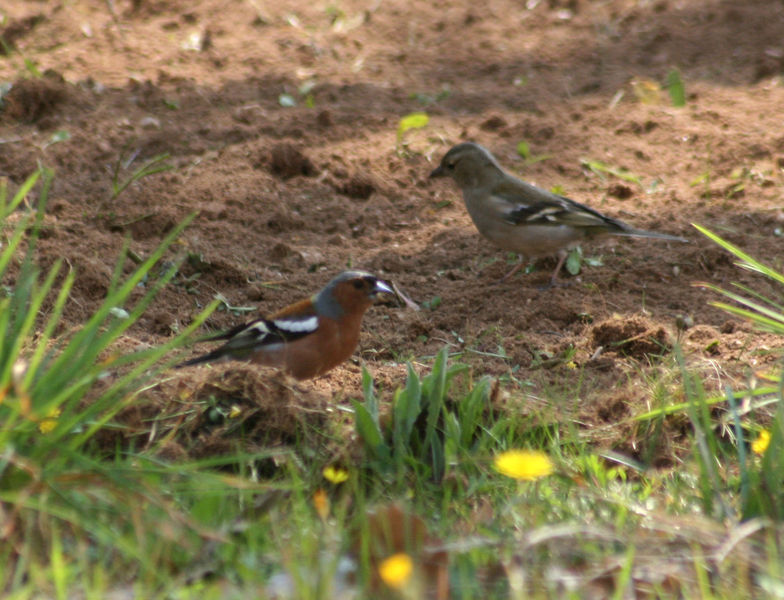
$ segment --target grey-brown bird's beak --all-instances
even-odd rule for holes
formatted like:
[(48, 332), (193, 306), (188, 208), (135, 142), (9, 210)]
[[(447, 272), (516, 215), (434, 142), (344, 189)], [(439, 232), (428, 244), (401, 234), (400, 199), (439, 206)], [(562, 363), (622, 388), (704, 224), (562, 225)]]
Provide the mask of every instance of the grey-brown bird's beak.
[(441, 165), (440, 165), (432, 171), (431, 172), (429, 176), (429, 178), (443, 177), (447, 174)]

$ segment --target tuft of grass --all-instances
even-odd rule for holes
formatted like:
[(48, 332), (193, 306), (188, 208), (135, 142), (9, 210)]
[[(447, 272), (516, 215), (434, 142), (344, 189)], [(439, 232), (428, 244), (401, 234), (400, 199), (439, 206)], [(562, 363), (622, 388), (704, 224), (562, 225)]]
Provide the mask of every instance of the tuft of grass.
[(667, 75), (665, 84), (669, 94), (672, 105), (676, 107), (682, 107), (686, 105), (686, 100), (685, 87), (682, 80), (680, 72), (677, 68), (672, 68)]
[[(701, 458), (701, 485), (703, 500), (707, 510), (720, 508), (722, 514), (733, 515), (729, 500), (723, 500), (722, 491), (728, 489), (737, 494), (737, 511), (743, 520), (764, 516), (777, 522), (784, 521), (784, 490), (781, 485), (781, 474), (784, 470), (784, 377), (776, 373), (768, 378), (773, 385), (765, 385), (737, 394), (728, 388), (724, 391), (731, 418), (733, 443), (727, 452), (719, 452), (720, 444), (709, 419), (708, 402), (702, 389), (697, 385), (692, 386), (689, 393), (690, 407), (698, 407), (699, 413), (690, 408), (690, 415), (694, 424), (698, 450)], [(713, 306), (750, 322), (759, 329), (779, 335), (784, 335), (784, 307), (779, 300), (768, 297), (747, 286), (736, 283), (731, 284), (743, 294), (708, 283), (699, 283), (701, 287), (709, 289), (733, 302), (711, 302)], [(739, 267), (758, 274), (784, 289), (784, 274), (754, 258), (738, 247), (702, 226), (693, 224), (697, 230), (736, 257)], [(756, 414), (746, 412), (745, 423), (739, 410), (738, 400), (763, 396), (763, 401), (754, 405), (755, 412), (763, 406), (774, 404), (776, 408), (768, 425), (764, 427), (750, 420)], [(723, 463), (719, 458), (732, 461), (737, 467), (739, 476), (723, 477), (717, 466)], [(759, 440), (752, 444), (755, 431)]]
[(530, 146), (524, 139), (517, 144), (516, 149), (518, 155), (522, 157), (527, 165), (534, 164), (552, 158), (552, 155), (547, 154), (541, 155), (533, 155), (531, 151)]
[(123, 179), (121, 177), (120, 172), (128, 170), (136, 159), (139, 152), (134, 152), (128, 157), (124, 159), (122, 152), (115, 164), (112, 176), (112, 188), (109, 200), (114, 200), (132, 184), (151, 175), (175, 169), (174, 165), (164, 162), (170, 157), (169, 153), (163, 153), (156, 155), (149, 159)]
[(611, 175), (625, 181), (642, 185), (640, 178), (623, 167), (619, 167), (608, 165), (602, 162), (585, 158), (580, 159), (581, 165), (600, 177), (602, 179), (606, 179), (606, 175)]
[[(15, 587), (28, 577), (50, 579), (54, 594), (63, 598), (80, 570), (65, 549), (87, 543), (81, 552), (98, 552), (98, 561), (114, 578), (119, 575), (110, 562), (118, 558), (118, 564), (134, 564), (134, 572), (142, 578), (162, 582), (161, 550), (188, 543), (187, 536), (200, 533), (197, 524), (180, 515), (181, 511), (165, 492), (184, 472), (163, 469), (148, 458), (118, 454), (108, 460), (95, 438), (109, 427), (120, 410), (138, 400), (144, 385), (171, 362), (167, 357), (212, 312), (213, 304), (180, 334), (160, 347), (120, 353), (116, 345), (177, 271), (177, 265), (156, 273), (154, 268), (191, 218), (174, 228), (158, 248), (129, 275), (123, 278), (124, 260), (120, 258), (104, 302), (81, 328), (60, 335), (63, 314), (77, 273), (63, 273), (61, 260), (43, 274), (36, 265), (37, 238), (54, 174), (42, 167), (30, 177), (10, 200), (5, 186), (0, 186), (0, 222), (21, 205), (34, 186), (40, 185), (38, 209), (23, 216), (8, 234), (0, 256), (0, 277), (15, 281), (0, 304), (0, 511), (4, 516), (2, 538), (9, 543), (4, 552), (0, 591)], [(147, 526), (141, 539), (139, 526), (152, 514), (173, 524), (166, 531)], [(167, 478), (167, 486), (156, 485)]]
[(382, 425), (379, 414), (379, 405), (369, 373), (363, 372), (364, 404), (353, 401), (356, 428), (370, 459), (367, 466), (372, 472), (394, 474), (396, 481), (402, 485), (409, 476), (419, 481), (440, 482), (446, 474), (448, 458), (457, 453), (458, 449), (469, 444), (479, 422), (479, 417), (488, 395), (489, 381), (484, 380), (460, 402), (458, 410), (450, 410), (447, 405), (447, 391), (453, 378), (467, 370), (467, 366), (460, 364), (447, 366), (448, 348), (444, 348), (437, 354), (431, 373), (420, 380), (409, 363), (406, 384), (394, 394), (390, 427)]
[[(751, 322), (760, 329), (781, 335), (784, 334), (784, 306), (779, 301), (766, 297), (748, 287), (734, 282), (733, 287), (746, 294), (746, 296), (737, 293), (708, 283), (699, 283), (701, 287), (709, 289), (736, 303), (713, 302), (712, 305)], [(784, 275), (771, 267), (752, 257), (737, 247), (704, 227), (694, 224), (695, 228), (717, 244), (735, 256), (738, 260), (737, 265), (741, 268), (757, 273), (777, 284), (784, 286)]]

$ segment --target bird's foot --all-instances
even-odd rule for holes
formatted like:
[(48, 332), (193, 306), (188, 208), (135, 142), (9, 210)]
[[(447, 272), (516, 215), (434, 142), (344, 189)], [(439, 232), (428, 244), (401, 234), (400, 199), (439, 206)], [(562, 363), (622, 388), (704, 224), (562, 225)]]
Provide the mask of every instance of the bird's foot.
[(573, 282), (569, 281), (564, 281), (557, 279), (553, 278), (546, 284), (537, 287), (537, 290), (544, 291), (556, 288), (563, 288), (570, 287)]
[(521, 269), (525, 265), (522, 258), (521, 261), (517, 264), (508, 272), (500, 279), (492, 285), (499, 285), (506, 282), (508, 280)]

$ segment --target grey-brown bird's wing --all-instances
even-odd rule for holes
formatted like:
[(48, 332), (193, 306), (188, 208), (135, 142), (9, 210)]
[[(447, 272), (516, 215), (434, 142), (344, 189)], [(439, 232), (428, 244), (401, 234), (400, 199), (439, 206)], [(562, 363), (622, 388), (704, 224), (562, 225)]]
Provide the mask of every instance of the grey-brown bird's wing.
[(504, 211), (504, 220), (515, 225), (537, 225), (568, 226), (580, 229), (622, 233), (632, 229), (623, 223), (602, 214), (594, 209), (565, 197), (547, 191), (510, 177), (492, 190), (492, 195), (507, 204), (508, 209)]
[(497, 205), (507, 207), (504, 211), (504, 220), (515, 225), (536, 225), (567, 226), (582, 230), (589, 235), (593, 233), (606, 233), (624, 236), (656, 238), (669, 241), (688, 242), (685, 238), (636, 228), (614, 218), (607, 216), (592, 208), (563, 196), (558, 195), (510, 177), (492, 191)]

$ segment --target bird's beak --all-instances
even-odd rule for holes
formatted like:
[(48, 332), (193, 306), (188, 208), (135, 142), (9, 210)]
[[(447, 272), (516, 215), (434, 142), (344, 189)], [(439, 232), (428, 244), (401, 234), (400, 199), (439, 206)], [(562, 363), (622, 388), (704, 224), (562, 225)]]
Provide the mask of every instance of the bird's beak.
[[(400, 307), (406, 307), (419, 312), (420, 307), (401, 291), (394, 282), (389, 283), (378, 281), (375, 289), (382, 293), (390, 294), (392, 298), (386, 297), (381, 303), (381, 304)], [(378, 298), (376, 293), (374, 299)]]
[(429, 178), (433, 178), (442, 177), (446, 175), (445, 171), (441, 165), (440, 165), (432, 171), (431, 172), (429, 176)]
[(387, 283), (381, 280), (377, 280), (372, 291), (372, 297), (375, 299), (378, 295), (383, 293), (390, 294), (394, 295), (395, 293), (392, 287)]

